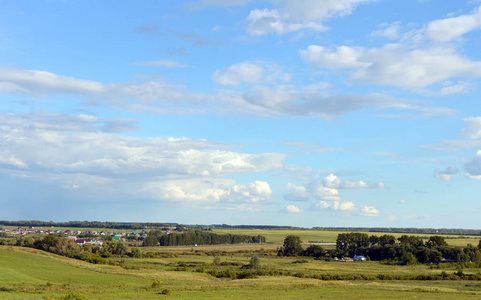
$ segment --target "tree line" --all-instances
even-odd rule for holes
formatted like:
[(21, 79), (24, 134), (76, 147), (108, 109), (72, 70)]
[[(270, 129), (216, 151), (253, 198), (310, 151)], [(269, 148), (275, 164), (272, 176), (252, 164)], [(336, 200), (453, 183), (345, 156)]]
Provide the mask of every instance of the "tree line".
[(235, 235), (233, 234), (218, 234), (210, 232), (198, 231), (189, 231), (181, 233), (166, 234), (162, 231), (158, 230), (151, 230), (148, 234), (142, 245), (145, 246), (170, 246), (201, 245), (233, 244), (252, 243), (265, 243), (266, 239), (262, 236)]
[(403, 235), (397, 239), (392, 235), (387, 234), (379, 236), (373, 235), (370, 236), (366, 233), (351, 232), (351, 233), (339, 233), (336, 242), (336, 248), (331, 250), (326, 250), (322, 247), (318, 245), (312, 245), (303, 250), (301, 239), (297, 236), (287, 236), (284, 241), (283, 247), (279, 249), (278, 255), (291, 256), (296, 255), (330, 259), (337, 257), (352, 257), (356, 255), (363, 256), (371, 260), (382, 261), (393, 264), (409, 265), (419, 263), (439, 263), (442, 258), (460, 263), (475, 262), (481, 261), (481, 240), (477, 247), (470, 245), (466, 247), (450, 247), (442, 236), (431, 236), (425, 243), (423, 239), (413, 235)]
[(13, 226), (36, 227), (61, 227), (84, 228), (95, 228), (118, 229), (146, 229), (157, 228), (166, 229), (179, 224), (175, 223), (125, 223), (111, 222), (89, 221), (75, 221), (61, 222), (30, 220), (12, 221), (0, 220), (0, 226)]
[(366, 227), (313, 227), (312, 230), (331, 231), (340, 231), (363, 232), (368, 232), (391, 233), (395, 233), (418, 234), (425, 234), (448, 235), (481, 235), (481, 230), (477, 229), (456, 229), (442, 228), (438, 229), (432, 228), (395, 228), (373, 227), (372, 228)]

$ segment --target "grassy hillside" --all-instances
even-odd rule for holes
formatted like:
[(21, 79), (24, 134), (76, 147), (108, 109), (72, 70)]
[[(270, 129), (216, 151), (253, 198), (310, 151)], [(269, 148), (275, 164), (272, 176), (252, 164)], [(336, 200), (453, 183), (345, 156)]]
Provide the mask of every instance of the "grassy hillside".
[[(247, 264), (252, 253), (234, 253), (221, 256), (222, 265), (216, 267), (212, 263), (213, 257), (194, 253), (178, 253), (173, 257), (143, 259), (125, 258), (122, 262), (123, 267), (108, 265), (94, 265), (27, 248), (0, 246), (0, 299), (65, 299), (66, 295), (80, 295), (87, 299), (160, 299), (164, 298), (187, 299), (309, 299), (321, 297), (331, 299), (413, 298), (424, 299), (476, 299), (481, 297), (481, 282), (471, 281), (328, 281), (290, 276), (264, 276), (248, 279), (235, 279), (217, 278), (206, 273), (194, 272), (200, 266), (210, 269), (215, 268), (220, 270), (239, 269), (230, 263)], [(404, 274), (437, 274), (442, 270), (434, 270), (424, 265), (410, 266), (387, 266), (376, 262), (356, 263), (350, 264), (309, 260), (296, 264), (297, 258), (262, 257), (260, 267), (294, 273), (317, 274)], [(111, 258), (110, 263), (118, 263), (121, 258)], [(188, 266), (178, 271), (173, 271), (181, 265)], [(478, 270), (464, 270), (472, 273)], [(446, 270), (450, 274), (456, 270)], [(170, 294), (163, 296), (162, 291)], [(153, 285), (154, 280), (159, 283)]]

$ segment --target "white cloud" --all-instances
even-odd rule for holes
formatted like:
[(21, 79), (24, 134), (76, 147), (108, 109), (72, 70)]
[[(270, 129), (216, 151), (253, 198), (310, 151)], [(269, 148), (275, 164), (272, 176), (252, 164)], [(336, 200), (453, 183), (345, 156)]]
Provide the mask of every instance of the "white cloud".
[(390, 39), (397, 39), (400, 37), (401, 33), (400, 34), (401, 29), (400, 22), (394, 22), (390, 24), (381, 24), (380, 27), (382, 27), (382, 28), (371, 33), (371, 36), (377, 36), (384, 37)]
[(354, 68), (364, 68), (369, 67), (370, 63), (361, 61), (359, 60), (365, 51), (362, 47), (353, 47), (343, 46), (337, 47), (335, 51), (326, 48), (321, 46), (313, 45), (309, 45), (306, 50), (300, 50), (301, 57), (306, 61), (318, 67), (331, 69)]
[(464, 119), (464, 123), (466, 128), (463, 128), (461, 132), (461, 136), (465, 138), (476, 139), (481, 139), (481, 117), (470, 117)]
[(354, 203), (348, 201), (346, 202), (334, 202), (333, 205), (333, 209), (343, 211), (353, 211), (357, 209)]
[(0, 114), (0, 119), (3, 124), (0, 128), (0, 159), (1, 163), (37, 171), (41, 170), (50, 172), (71, 173), (109, 176), (159, 176), (222, 176), (230, 174), (275, 170), (282, 167), (286, 155), (274, 153), (254, 154), (239, 153), (230, 151), (236, 147), (201, 139), (175, 138), (162, 139), (158, 138), (146, 139), (120, 136), (108, 133), (110, 128), (102, 132), (96, 128), (106, 129), (102, 124), (110, 121), (86, 115), (72, 116), (43, 112), (28, 114)]
[(331, 18), (348, 15), (352, 13), (358, 4), (370, 2), (370, 0), (339, 0), (335, 1), (325, 0), (286, 0), (282, 1), (270, 1), (278, 5), (273, 9), (258, 9), (252, 10), (246, 19), (247, 27), (247, 33), (251, 35), (266, 35), (272, 33), (280, 35), (302, 30), (323, 31), (327, 29), (321, 22)]
[(477, 180), (481, 180), (481, 150), (477, 150), (475, 157), (473, 158), (465, 164), (465, 168), (467, 172), (466, 175), (467, 178)]
[(8, 150), (7, 149), (4, 149), (0, 150), (0, 166), (3, 165), (7, 165), (19, 168), (28, 168), (28, 165), (19, 158), (17, 157)]
[(299, 21), (303, 20), (312, 21), (320, 21), (339, 16), (345, 16), (351, 14), (358, 5), (364, 3), (372, 2), (372, 0), (338, 0), (334, 1), (328, 0), (286, 0), (281, 5), (286, 16), (286, 18)]
[(341, 197), (340, 196), (339, 189), (375, 188), (382, 188), (385, 186), (381, 183), (369, 184), (363, 181), (342, 181), (336, 176), (331, 174), (323, 178), (308, 181), (301, 186), (290, 183), (286, 187), (292, 192), (284, 197), (288, 200), (299, 201), (306, 201), (310, 199), (321, 200), (321, 204), (325, 201), (340, 201)]
[[(304, 50), (300, 51), (301, 57), (308, 63), (318, 67), (332, 69), (352, 69), (350, 76), (351, 80), (380, 85), (387, 85), (408, 88), (421, 88), (453, 78), (461, 77), (476, 78), (481, 77), (481, 62), (472, 61), (455, 53), (454, 49), (448, 48), (410, 49), (400, 44), (388, 44), (381, 48), (366, 49), (358, 47), (352, 47), (344, 46), (338, 47), (335, 51), (314, 45), (309, 46)], [(444, 93), (462, 90), (463, 85), (458, 84), (450, 88), (444, 87)]]
[(318, 201), (320, 202), (316, 202), (315, 205), (317, 207), (321, 209), (323, 209), (331, 207), (332, 204), (325, 201)]
[(258, 61), (256, 62), (243, 62), (229, 66), (227, 69), (217, 70), (213, 75), (213, 81), (219, 84), (229, 86), (238, 86), (244, 84), (253, 84), (257, 85), (264, 84), (276, 84), (279, 82), (288, 82), (291, 78), (290, 74), (284, 72), (279, 66), (273, 63)]
[(379, 216), (379, 210), (371, 206), (361, 206), (361, 212), (360, 214), (364, 216), (375, 217)]
[(433, 176), (434, 174), (434, 177), (442, 180), (447, 182), (451, 180), (452, 176), (453, 175), (457, 174), (459, 172), (455, 166), (449, 166), (451, 167), (447, 167), (446, 170), (442, 171), (435, 170)]
[(329, 175), (323, 179), (323, 185), (330, 188), (341, 189), (346, 189), (367, 188), (384, 188), (384, 184), (382, 182), (371, 184), (369, 184), (361, 180), (362, 181), (347, 181), (349, 180), (342, 181), (336, 176), (333, 174)]
[(88, 80), (84, 80), (63, 76), (59, 76), (50, 72), (33, 70), (27, 70), (15, 68), (0, 67), (0, 92), (19, 92), (33, 94), (43, 96), (50, 94), (54, 91), (57, 93), (70, 93), (74, 94), (83, 93), (102, 93), (106, 92), (106, 87), (98, 82)]
[(210, 205), (219, 204), (225, 206), (243, 204), (257, 205), (269, 202), (272, 192), (268, 183), (260, 181), (256, 181), (245, 185), (238, 184), (234, 181), (230, 179), (208, 178), (203, 179), (175, 180), (167, 180), (150, 182), (146, 184), (138, 191), (141, 195), (145, 195), (150, 198), (166, 201), (191, 203), (197, 205)]
[[(221, 90), (214, 94), (205, 94), (193, 93), (183, 86), (174, 85), (164, 82), (161, 78), (145, 77), (139, 82), (135, 81), (129, 82), (104, 84), (97, 82), (66, 77), (47, 72), (16, 69), (0, 67), (0, 93), (23, 93), (41, 97), (61, 95), (73, 95), (83, 100), (85, 104), (97, 104), (106, 102), (116, 108), (130, 111), (160, 113), (176, 113), (180, 114), (214, 112), (221, 114), (250, 114), (264, 116), (296, 116), (319, 117), (328, 120), (340, 115), (365, 108), (382, 109), (413, 110), (427, 116), (449, 114), (453, 111), (445, 108), (419, 106), (419, 101), (408, 101), (378, 94), (368, 95), (338, 95), (332, 96), (325, 90), (326, 86), (322, 84), (300, 87), (279, 85), (279, 82), (290, 80), (290, 75), (285, 73), (275, 64), (261, 63), (256, 65), (264, 69), (261, 79), (261, 83), (273, 86), (257, 85), (247, 91)], [(230, 71), (220, 71), (218, 80), (228, 84), (238, 84), (251, 81), (244, 71), (235, 68)]]
[(248, 92), (243, 93), (238, 99), (247, 104), (242, 108), (254, 110), (256, 114), (277, 115), (285, 115), (311, 117), (319, 117), (328, 120), (347, 113), (365, 108), (382, 109), (412, 110), (428, 116), (435, 115), (453, 114), (451, 109), (440, 107), (424, 107), (419, 105), (420, 102), (397, 99), (387, 96), (377, 94), (367, 95), (358, 95), (352, 94), (328, 96), (321, 90), (299, 90), (284, 86), (277, 86), (276, 88), (262, 87), (257, 87), (253, 88)]
[(352, 202), (348, 201), (344, 202), (338, 201), (329, 202), (323, 201), (318, 201), (311, 206), (311, 210), (330, 210), (335, 212), (348, 213), (356, 213), (362, 216), (375, 217), (379, 216), (379, 210), (371, 206), (357, 206)]
[(248, 17), (246, 18), (247, 28), (246, 30), (248, 34), (255, 36), (268, 35), (266, 34), (275, 33), (280, 35), (304, 29), (308, 29), (316, 31), (320, 31), (325, 30), (325, 27), (318, 23), (314, 22), (294, 23), (286, 22), (281, 16), (278, 10), (274, 9), (273, 10), (265, 9), (256, 9), (251, 11)]
[(425, 31), (426, 37), (432, 40), (441, 42), (445, 42), (460, 38), (464, 34), (473, 30), (481, 28), (481, 7), (479, 7), (470, 14), (449, 18), (437, 20), (428, 23), (427, 27)]
[(302, 210), (299, 208), (293, 205), (288, 205), (285, 207), (285, 211), (288, 213), (289, 213), (295, 214), (302, 213)]
[(264, 68), (252, 63), (244, 62), (242, 63), (236, 64), (229, 67), (225, 70), (217, 70), (213, 75), (213, 80), (217, 83), (223, 85), (237, 86), (244, 83), (249, 84), (259, 83), (265, 72)]

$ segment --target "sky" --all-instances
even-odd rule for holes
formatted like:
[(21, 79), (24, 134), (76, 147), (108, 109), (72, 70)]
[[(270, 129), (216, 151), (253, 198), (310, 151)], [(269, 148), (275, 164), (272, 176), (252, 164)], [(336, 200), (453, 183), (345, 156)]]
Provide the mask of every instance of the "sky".
[(480, 228), (481, 162), (481, 1), (409, 0), (278, 0), (252, 1), (246, 0), (146, 1), (0, 0), (0, 219), (60, 221), (79, 220), (133, 222), (171, 222), (187, 224), (252, 224), (310, 227), (393, 227)]

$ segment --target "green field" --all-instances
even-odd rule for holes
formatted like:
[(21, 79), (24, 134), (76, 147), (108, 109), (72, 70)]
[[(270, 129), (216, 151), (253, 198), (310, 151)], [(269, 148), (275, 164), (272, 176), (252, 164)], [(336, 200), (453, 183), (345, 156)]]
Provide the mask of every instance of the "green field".
[[(330, 243), (335, 243), (339, 233), (346, 233), (351, 231), (327, 231), (304, 229), (295, 230), (291, 229), (230, 229), (216, 228), (212, 231), (219, 234), (224, 234), (228, 233), (232, 234), (253, 235), (260, 235), (265, 236), (268, 243), (281, 244), (287, 235), (298, 235), (304, 243), (311, 241)], [(479, 236), (466, 236), (446, 235), (442, 235), (447, 241), (449, 245), (456, 246), (461, 246), (465, 247), (469, 244), (478, 245), (481, 237)], [(393, 233), (371, 232), (362, 232), (371, 235), (375, 235), (380, 236), (386, 234), (392, 235), (398, 238), (407, 233)], [(412, 235), (424, 238), (427, 240), (430, 236), (434, 236), (436, 234), (406, 234), (408, 235)]]
[[(334, 242), (339, 232), (331, 231), (297, 230), (214, 229), (216, 233), (256, 235), (261, 234), (267, 238), (268, 243), (259, 245), (229, 245), (186, 247), (151, 247), (139, 248), (145, 253), (151, 251), (156, 253), (155, 257), (145, 258), (112, 257), (107, 259), (107, 264), (95, 265), (29, 248), (5, 246), (0, 246), (0, 299), (65, 299), (69, 295), (79, 295), (86, 299), (160, 299), (164, 298), (183, 299), (310, 299), (314, 298), (343, 299), (481, 299), (481, 281), (453, 280), (391, 280), (380, 280), (379, 276), (439, 276), (443, 271), (451, 276), (458, 271), (454, 266), (443, 269), (421, 264), (412, 266), (386, 265), (379, 262), (354, 262), (350, 263), (330, 262), (301, 257), (276, 257), (276, 249), (287, 235), (299, 235), (303, 241)], [(247, 265), (253, 255), (259, 256), (263, 274), (247, 279), (218, 278), (209, 272), (245, 272), (242, 266)], [(480, 237), (471, 237), (467, 239), (452, 238), (447, 240), (449, 244), (464, 246), (468, 243), (477, 244)], [(463, 269), (464, 274), (480, 274), (481, 269)], [(343, 279), (313, 279), (322, 275)], [(221, 260), (214, 266), (214, 255)]]

